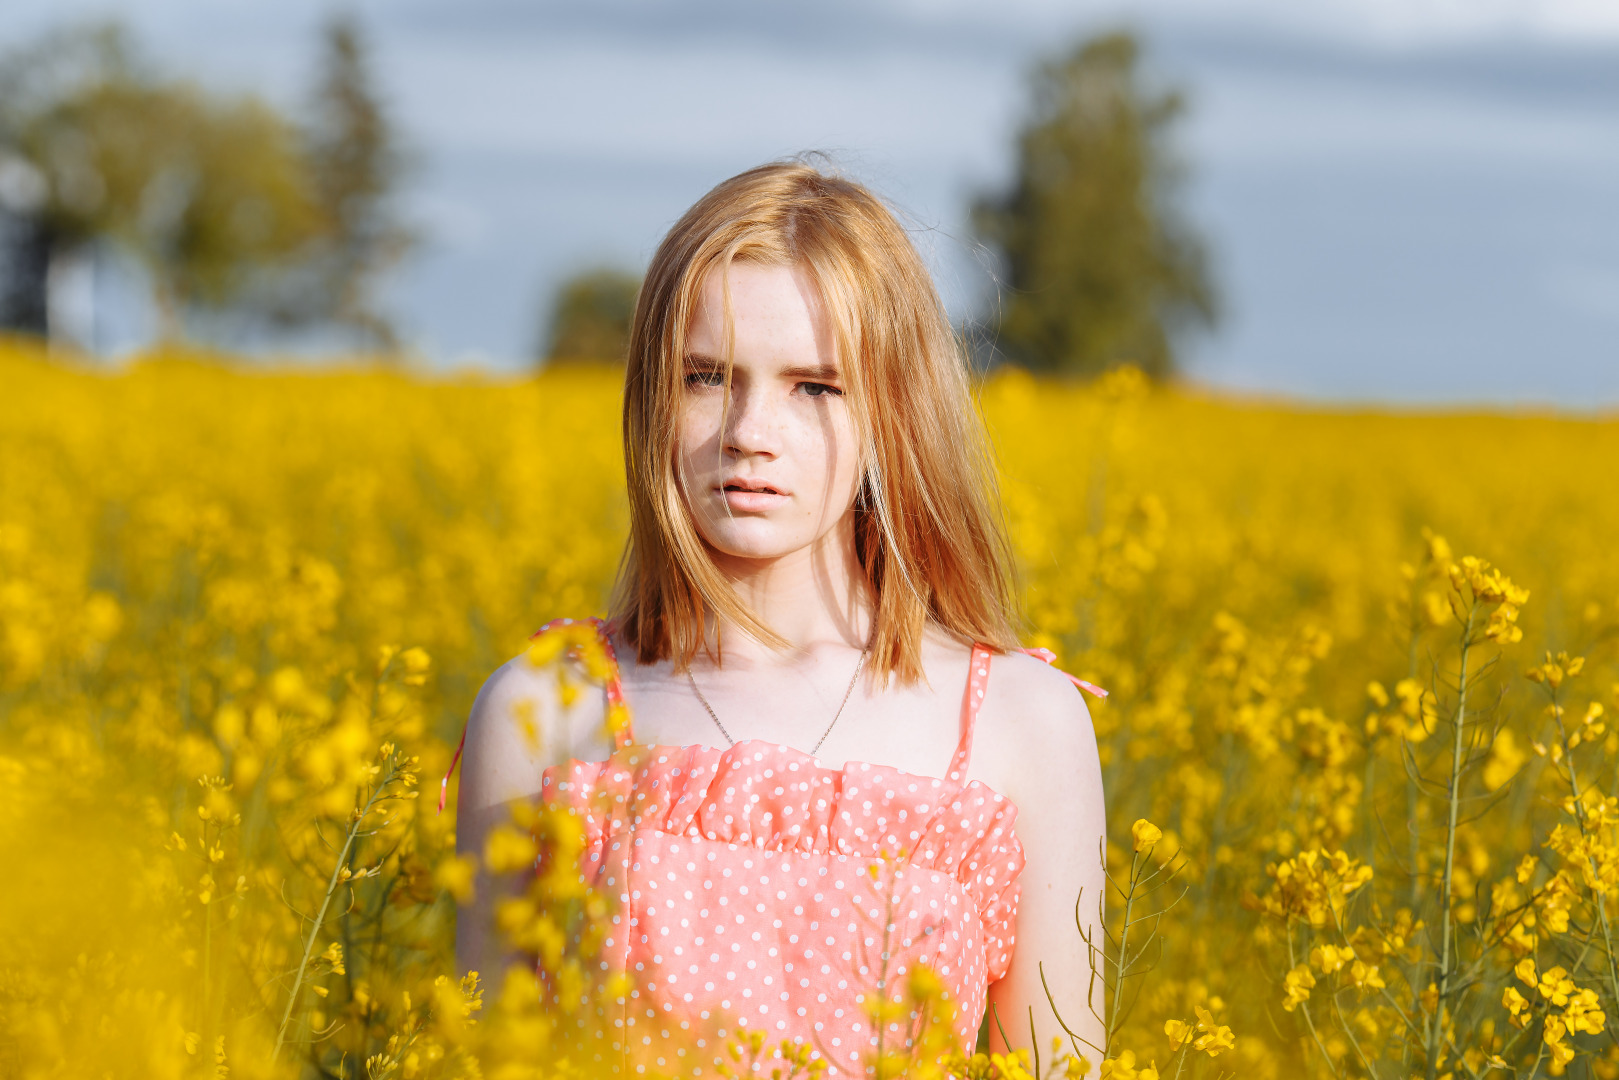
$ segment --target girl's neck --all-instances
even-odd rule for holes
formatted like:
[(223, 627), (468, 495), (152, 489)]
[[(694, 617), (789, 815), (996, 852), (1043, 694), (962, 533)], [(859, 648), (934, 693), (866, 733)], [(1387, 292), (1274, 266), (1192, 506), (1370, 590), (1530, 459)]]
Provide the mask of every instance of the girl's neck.
[(855, 553), (852, 527), (839, 527), (805, 549), (769, 560), (735, 558), (715, 552), (716, 564), (729, 580), (739, 599), (769, 627), (788, 642), (786, 650), (775, 651), (734, 626), (723, 624), (720, 631), (726, 665), (735, 660), (742, 666), (775, 666), (795, 663), (827, 646), (862, 649), (870, 638), (873, 603), (871, 587)]

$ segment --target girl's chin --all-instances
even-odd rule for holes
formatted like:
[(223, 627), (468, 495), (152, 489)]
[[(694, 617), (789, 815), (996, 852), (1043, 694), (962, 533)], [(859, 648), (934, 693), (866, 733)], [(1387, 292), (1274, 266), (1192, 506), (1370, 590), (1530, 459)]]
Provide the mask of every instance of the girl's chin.
[(715, 534), (705, 537), (706, 544), (719, 559), (752, 562), (770, 562), (805, 551), (815, 543), (815, 537), (747, 534), (753, 530), (720, 529)]

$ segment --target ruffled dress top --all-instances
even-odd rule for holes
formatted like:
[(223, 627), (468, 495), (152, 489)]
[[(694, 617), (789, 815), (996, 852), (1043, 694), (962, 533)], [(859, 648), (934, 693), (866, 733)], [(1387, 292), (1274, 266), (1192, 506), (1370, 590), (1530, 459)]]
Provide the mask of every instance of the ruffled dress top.
[[(730, 747), (637, 745), (628, 725), (615, 734), (615, 752), (605, 761), (573, 760), (545, 771), (541, 798), (578, 814), (586, 837), (579, 870), (584, 880), (615, 904), (602, 959), (632, 975), (634, 986), (609, 1030), (614, 1072), (714, 1076), (732, 1041), (762, 1031), (766, 1047), (808, 1044), (810, 1059), (825, 1059), (827, 1077), (866, 1076), (880, 1050), (900, 1050), (913, 1038), (918, 1016), (889, 1017), (886, 1032), (873, 1025), (876, 997), (903, 1001), (908, 978), (919, 964), (931, 968), (954, 1006), (956, 1039), (969, 1052), (985, 1010), (988, 985), (1004, 976), (1012, 959), (1024, 851), (1013, 829), (1018, 810), (1005, 796), (966, 776), (975, 723), (991, 670), (991, 650), (975, 645), (961, 709), (959, 741), (945, 777), (931, 777), (858, 761), (834, 769), (789, 746), (748, 738)], [(623, 702), (615, 660), (607, 692), (610, 702)]]

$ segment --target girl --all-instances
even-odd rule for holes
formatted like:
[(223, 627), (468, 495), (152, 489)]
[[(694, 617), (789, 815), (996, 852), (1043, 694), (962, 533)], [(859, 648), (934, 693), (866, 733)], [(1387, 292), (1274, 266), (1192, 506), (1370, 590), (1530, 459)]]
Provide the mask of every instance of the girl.
[[(967, 1051), (988, 1005), (993, 1049), (1058, 1033), (1047, 991), (1077, 1035), (1100, 1043), (1100, 1002), (1075, 914), (1097, 944), (1104, 806), (1095, 736), (1082, 697), (1064, 674), (1018, 650), (1008, 550), (984, 436), (960, 353), (928, 273), (896, 218), (861, 185), (794, 163), (762, 166), (718, 185), (685, 214), (657, 249), (637, 304), (626, 373), (623, 428), (631, 533), (603, 641), (621, 661), (608, 695), (629, 705), (632, 725), (609, 735), (601, 695), (563, 704), (555, 677), (517, 658), (490, 676), (470, 713), (459, 802), (458, 848), (475, 853), (515, 800), (558, 799), (580, 808), (587, 834), (580, 872), (618, 904), (604, 952), (638, 980), (616, 1023), (631, 1058), (676, 1026), (704, 1048), (680, 1059), (680, 1073), (707, 1075), (721, 1062), (725, 1027), (807, 1047), (831, 1076), (864, 1075), (878, 1038), (904, 1039), (899, 1025), (879, 1032), (863, 1004), (879, 976), (891, 985), (926, 964), (954, 1004), (956, 1037)], [(488, 928), (493, 901), (512, 884), (481, 877), (456, 939), (462, 970), (501, 971), (506, 960)]]

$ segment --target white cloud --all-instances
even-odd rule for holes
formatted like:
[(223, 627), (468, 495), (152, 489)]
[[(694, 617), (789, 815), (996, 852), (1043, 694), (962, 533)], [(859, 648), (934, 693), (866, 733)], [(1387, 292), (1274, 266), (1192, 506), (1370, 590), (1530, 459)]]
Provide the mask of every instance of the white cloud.
[[(1619, 41), (1619, 5), (1610, 0), (1135, 0), (1096, 8), (1097, 14), (1168, 21), (1190, 20), (1211, 24), (1244, 24), (1385, 48), (1455, 45), (1528, 38), (1557, 43)], [(1013, 7), (1045, 14), (1062, 11), (1067, 5), (1051, 0), (1009, 0)], [(978, 11), (981, 5), (973, 2), (958, 7)]]

